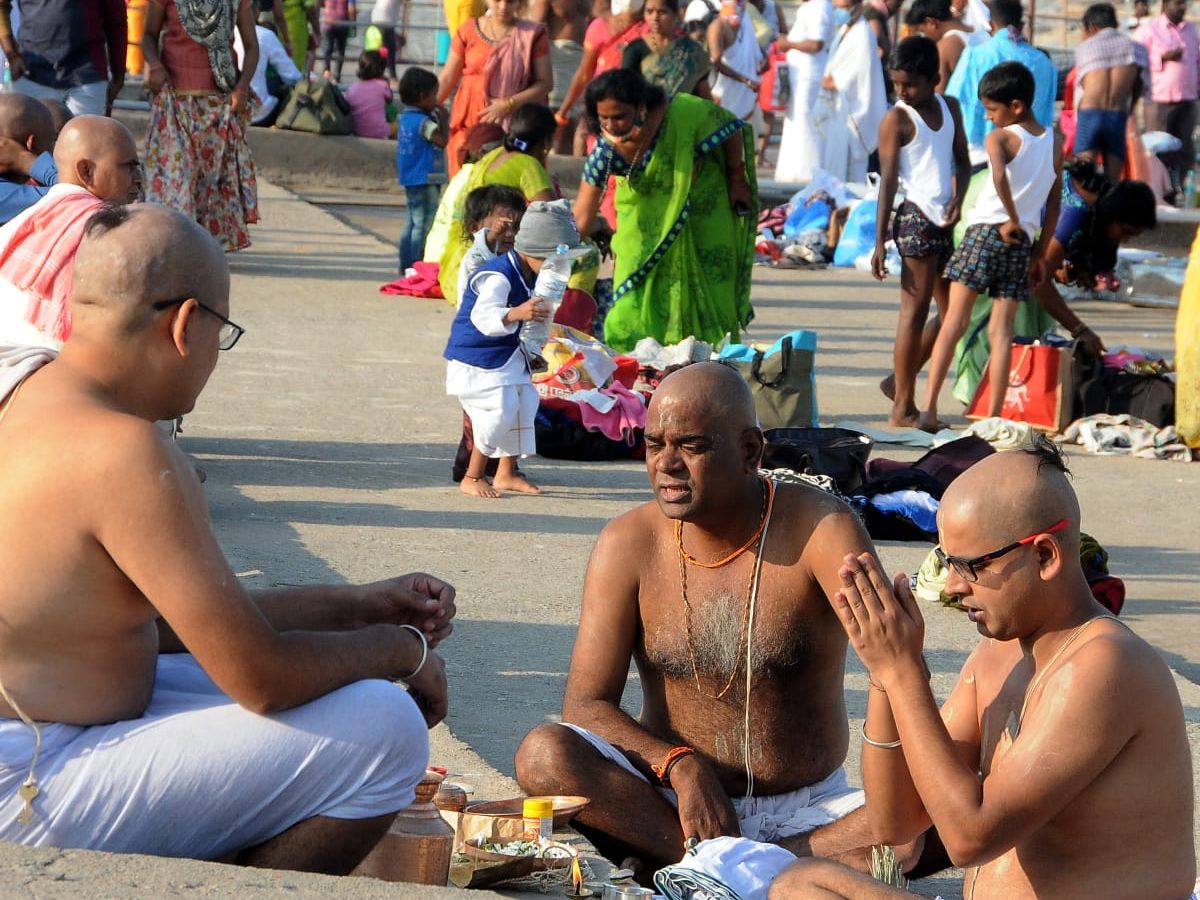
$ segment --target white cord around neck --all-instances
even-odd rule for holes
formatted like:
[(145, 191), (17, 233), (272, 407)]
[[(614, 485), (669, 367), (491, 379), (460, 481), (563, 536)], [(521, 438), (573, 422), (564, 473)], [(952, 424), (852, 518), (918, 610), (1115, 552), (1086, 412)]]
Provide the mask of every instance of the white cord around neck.
[(774, 509), (774, 504), (769, 504), (760, 539), (759, 551), (756, 555), (752, 587), (750, 599), (746, 640), (746, 678), (743, 731), (743, 754), (746, 777), (746, 798), (753, 796), (754, 780), (750, 755), (751, 750), (750, 727), (751, 693), (753, 665), (752, 660), (752, 648), (755, 616), (762, 563), (765, 555), (770, 524)]

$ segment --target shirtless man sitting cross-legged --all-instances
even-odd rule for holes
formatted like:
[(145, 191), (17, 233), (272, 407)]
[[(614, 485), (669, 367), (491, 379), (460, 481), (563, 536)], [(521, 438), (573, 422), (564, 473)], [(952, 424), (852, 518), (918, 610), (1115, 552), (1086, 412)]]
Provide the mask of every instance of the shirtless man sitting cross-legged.
[[(862, 769), (874, 835), (880, 844), (907, 840), (933, 824), (952, 860), (965, 868), (965, 900), (1181, 900), (1191, 894), (1197, 870), (1192, 830), (1193, 775), (1182, 705), (1170, 672), (1156, 650), (1111, 616), (1092, 596), (1080, 564), (1080, 509), (1057, 448), (1047, 442), (1034, 452), (1012, 451), (992, 455), (966, 471), (945, 492), (938, 515), (939, 534), (949, 573), (945, 591), (958, 596), (984, 639), (970, 656), (940, 714), (921, 666), (924, 620), (902, 573), (890, 585), (873, 556), (847, 556), (834, 606), (871, 678), (863, 731)], [(826, 860), (800, 860), (784, 871), (771, 886), (769, 900), (900, 900), (913, 896)]]
[[(540, 726), (528, 735), (516, 755), (517, 781), (530, 794), (583, 794), (592, 800), (574, 822), (606, 857), (632, 865), (644, 882), (659, 868), (682, 859), (687, 841), (735, 834), (780, 844), (799, 855), (847, 856), (861, 864), (869, 836), (862, 812), (841, 818), (862, 804), (862, 792), (849, 789), (842, 768), (849, 740), (843, 687), (847, 640), (828, 599), (839, 589), (838, 570), (844, 555), (870, 553), (873, 545), (856, 517), (840, 500), (807, 486), (769, 483), (756, 474), (763, 443), (751, 393), (736, 372), (715, 362), (688, 366), (663, 380), (650, 405), (646, 427), (647, 469), (655, 498), (606, 526), (593, 551), (585, 582), (581, 618), (563, 704), (563, 723)], [(636, 720), (619, 707), (632, 657), (638, 668), (643, 699), (642, 715)]]
[(431, 647), (450, 634), (454, 589), (432, 576), (412, 574), (364, 586), (341, 585), (246, 593), (224, 557), (211, 527), (203, 492), (185, 456), (153, 423), (189, 413), (223, 350), (231, 348), (242, 331), (229, 320), (229, 275), (222, 248), (194, 221), (161, 205), (136, 204), (102, 210), (90, 220), (75, 257), (72, 332), (58, 358), (39, 348), (3, 352), (0, 397), (0, 814), (0, 840), (25, 844), (230, 860), (261, 866), (346, 874), (377, 844), (398, 811), (411, 803), (428, 760), (428, 730), (446, 715), (445, 665)]

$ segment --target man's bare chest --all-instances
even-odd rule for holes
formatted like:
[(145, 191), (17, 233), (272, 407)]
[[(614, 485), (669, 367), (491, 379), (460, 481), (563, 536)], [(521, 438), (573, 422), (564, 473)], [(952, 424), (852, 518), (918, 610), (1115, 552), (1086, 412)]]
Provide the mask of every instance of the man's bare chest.
[(752, 565), (713, 571), (691, 568), (682, 576), (643, 586), (640, 601), (641, 634), (639, 643), (645, 662), (665, 678), (730, 677), (746, 671), (747, 658), (755, 675), (778, 675), (807, 668), (820, 647), (824, 647), (830, 627), (838, 628), (825, 597), (811, 579), (764, 565), (756, 582)]

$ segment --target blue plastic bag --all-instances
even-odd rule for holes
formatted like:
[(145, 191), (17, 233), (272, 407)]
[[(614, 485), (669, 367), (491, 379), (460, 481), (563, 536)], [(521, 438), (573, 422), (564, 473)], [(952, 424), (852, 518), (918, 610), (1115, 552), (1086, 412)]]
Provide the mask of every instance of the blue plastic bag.
[(796, 204), (789, 213), (783, 227), (784, 237), (789, 241), (795, 241), (802, 232), (815, 229), (823, 230), (828, 228), (830, 217), (830, 209), (829, 204), (821, 200), (817, 200), (806, 206), (802, 203)]
[(861, 201), (851, 210), (834, 253), (833, 266), (854, 267), (856, 259), (864, 253), (869, 254), (873, 252), (875, 247), (875, 234), (878, 199), (870, 198)]

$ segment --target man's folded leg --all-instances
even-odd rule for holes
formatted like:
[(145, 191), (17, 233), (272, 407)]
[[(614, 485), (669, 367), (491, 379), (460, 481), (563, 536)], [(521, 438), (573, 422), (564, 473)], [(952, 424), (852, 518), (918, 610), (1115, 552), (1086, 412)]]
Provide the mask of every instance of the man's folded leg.
[(428, 733), (420, 711), (402, 688), (378, 679), (348, 685), (307, 704), (268, 717), (246, 711), (220, 692), (191, 656), (180, 654), (159, 657), (154, 697), (142, 718), (87, 728), (54, 724), (42, 725), (42, 745), (35, 771), (39, 791), (29, 825), (17, 822), (23, 803), (16, 791), (28, 776), (35, 745), (34, 730), (16, 720), (0, 724), (0, 839), (25, 844), (212, 859), (257, 846), (309, 819), (368, 820), (393, 814), (411, 803), (428, 761)]

